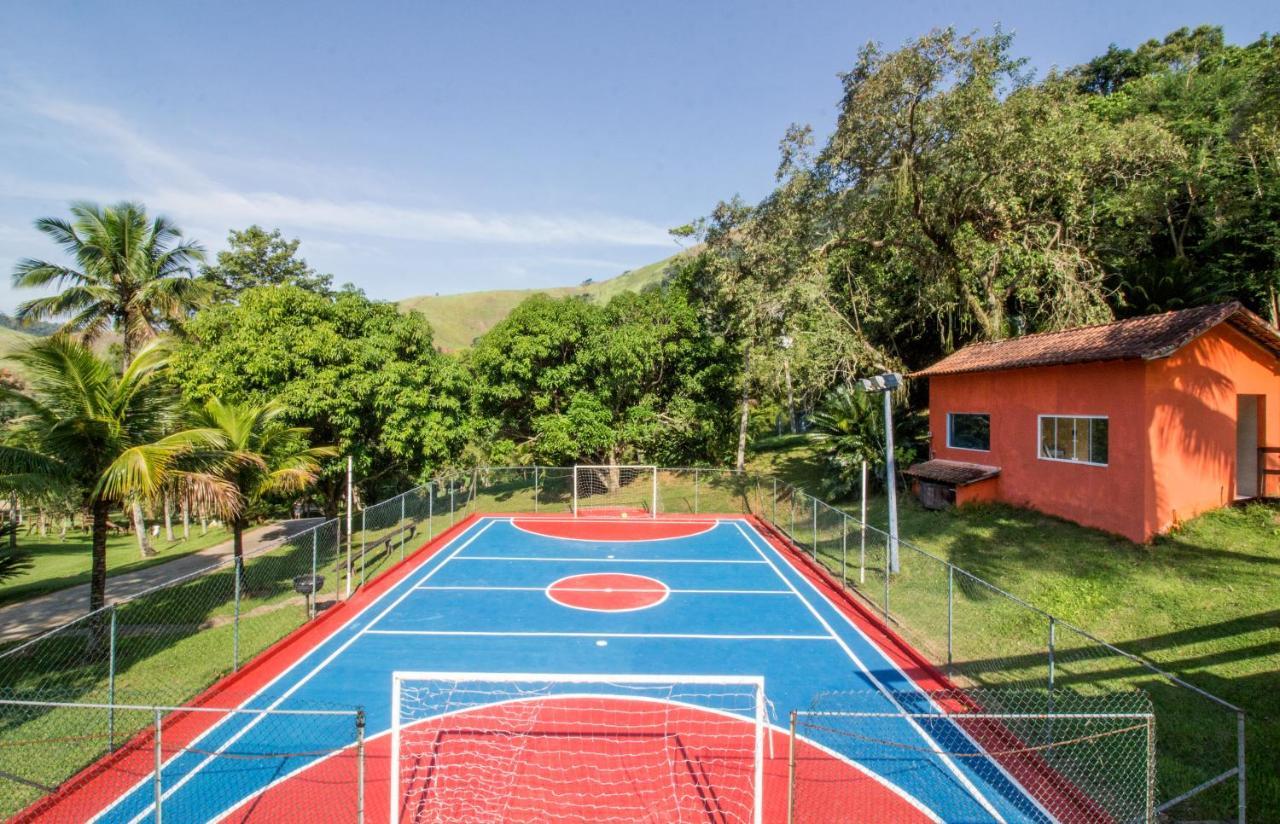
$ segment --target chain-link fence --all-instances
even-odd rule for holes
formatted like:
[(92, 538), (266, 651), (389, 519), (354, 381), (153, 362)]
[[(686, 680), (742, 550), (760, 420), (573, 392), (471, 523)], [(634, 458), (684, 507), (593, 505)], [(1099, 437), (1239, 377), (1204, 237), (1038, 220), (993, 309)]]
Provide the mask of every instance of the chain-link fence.
[(1147, 696), (1136, 692), (1086, 697), (1070, 691), (974, 690), (925, 693), (848, 692), (820, 694), (808, 709), (791, 712), (788, 757), (788, 820), (799, 823), (854, 819), (884, 822), (919, 820), (918, 812), (895, 793), (877, 792), (847, 776), (846, 762), (830, 757), (831, 752), (883, 776), (907, 772), (951, 774), (975, 789), (965, 803), (1015, 810), (1030, 820), (1055, 820), (1063, 823), (1154, 822), (1155, 719)]
[(1182, 820), (1232, 817), (1244, 823), (1246, 806), (1244, 712), (1239, 708), (1015, 596), (975, 574), (898, 538), (899, 571), (891, 572), (890, 535), (859, 518), (829, 506), (788, 483), (769, 480), (754, 487), (764, 493), (752, 500), (752, 510), (827, 572), (833, 583), (857, 595), (895, 631), (940, 669), (957, 687), (1055, 690), (1065, 688), (1087, 695), (1104, 695), (1140, 689), (1151, 696), (1160, 738), (1156, 812)]
[[(0, 814), (22, 821), (87, 821), (110, 805), (113, 820), (199, 821), (225, 817), (240, 820), (249, 796), (256, 816), (297, 817), (301, 802), (309, 819), (359, 822), (364, 821), (366, 776), (363, 711), (354, 709), (257, 710), (83, 702), (71, 703), (0, 699)], [(289, 778), (288, 787), (277, 783), (283, 776)]]
[[(1102, 694), (1143, 689), (1151, 695), (1160, 738), (1157, 811), (1207, 818), (1233, 808), (1244, 821), (1244, 720), (1239, 709), (1019, 599), (978, 576), (900, 539), (900, 571), (890, 573), (889, 536), (866, 523), (865, 502), (859, 516), (848, 514), (777, 478), (702, 468), (677, 468), (658, 471), (659, 514), (755, 514), (831, 575), (832, 582), (856, 595), (959, 686), (1057, 690)], [(471, 514), (495, 512), (571, 513), (573, 467), (520, 466), (456, 471), (354, 514), (349, 536), (334, 519), (237, 560), (225, 560), (0, 650), (0, 698), (112, 705), (123, 695), (144, 696), (143, 703), (179, 706)], [(27, 721), (13, 717), (0, 728), (0, 746), (28, 737)], [(34, 780), (38, 786), (55, 786), (71, 773)], [(0, 771), (0, 782), (25, 780)]]

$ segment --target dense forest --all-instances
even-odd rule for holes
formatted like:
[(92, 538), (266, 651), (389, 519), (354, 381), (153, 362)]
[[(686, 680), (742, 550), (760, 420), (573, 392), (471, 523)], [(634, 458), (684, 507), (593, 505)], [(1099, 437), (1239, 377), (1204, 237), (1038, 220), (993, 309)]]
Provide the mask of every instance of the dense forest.
[[(811, 423), (832, 433), (832, 459), (875, 454), (874, 414), (847, 391), (854, 377), (888, 369), (910, 372), (967, 343), (1237, 298), (1275, 324), (1280, 313), (1280, 37), (1267, 35), (1244, 47), (1225, 43), (1220, 29), (1200, 26), (1130, 48), (1114, 47), (1086, 64), (1033, 77), (1009, 33), (932, 32), (893, 51), (868, 44), (845, 75), (835, 123), (784, 129), (774, 188), (757, 204), (730, 196), (672, 234), (692, 246), (653, 288), (599, 305), (576, 298), (532, 297), (463, 353), (441, 354), (424, 319), (334, 283), (297, 256), (298, 243), (257, 227), (231, 233), (227, 250), (210, 259), (169, 225), (146, 259), (151, 267), (127, 293), (62, 265), (24, 260), (14, 278), (19, 285), (62, 285), (64, 292), (23, 304), (18, 317), (29, 322), (54, 320), (92, 340), (113, 329), (125, 363), (156, 334), (172, 337), (164, 380), (194, 408), (206, 403), (278, 404), (284, 422), (340, 455), (353, 455), (365, 500), (449, 469), (485, 463), (654, 462), (664, 464), (740, 464), (750, 438)], [(45, 218), (38, 227), (67, 250), (97, 212), (85, 206), (77, 223)], [(316, 493), (331, 513), (338, 506), (343, 467), (325, 460)], [(921, 422), (906, 414), (904, 457)], [(901, 399), (919, 407), (918, 389)]]

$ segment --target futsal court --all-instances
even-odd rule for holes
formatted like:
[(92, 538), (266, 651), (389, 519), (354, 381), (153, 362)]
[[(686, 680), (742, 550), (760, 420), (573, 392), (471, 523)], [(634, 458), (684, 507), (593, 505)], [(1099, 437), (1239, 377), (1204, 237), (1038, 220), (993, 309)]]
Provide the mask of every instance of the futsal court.
[[(366, 716), (362, 806), (367, 821), (788, 821), (1054, 821), (1063, 799), (1028, 793), (1020, 776), (983, 754), (979, 743), (945, 718), (929, 694), (948, 684), (860, 604), (835, 588), (781, 537), (751, 517), (574, 518), (566, 516), (473, 516), (410, 555), (386, 575), (206, 694), (247, 709), (365, 708)], [(278, 758), (218, 758), (220, 752), (280, 752), (283, 725), (254, 714), (179, 717), (165, 724), (164, 740), (183, 748), (162, 762), (163, 814), (166, 821), (323, 821), (327, 794), (350, 793), (350, 754), (319, 754), (324, 724), (298, 725), (297, 750)], [(141, 746), (117, 754), (41, 804), (40, 820), (155, 821), (152, 749)], [(870, 716), (855, 738), (788, 738), (788, 715), (828, 691), (857, 695)], [(905, 716), (937, 711), (937, 724)]]

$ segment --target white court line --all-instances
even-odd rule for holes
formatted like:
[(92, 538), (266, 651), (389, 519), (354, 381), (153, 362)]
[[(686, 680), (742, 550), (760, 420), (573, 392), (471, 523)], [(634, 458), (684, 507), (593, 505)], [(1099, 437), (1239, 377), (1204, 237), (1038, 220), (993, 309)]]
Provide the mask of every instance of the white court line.
[[(794, 585), (770, 560), (769, 565), (775, 573), (802, 602), (839, 645), (850, 659), (893, 705), (905, 714), (906, 711), (880, 680), (872, 673), (842, 638), (837, 635), (832, 627)], [(906, 717), (908, 724), (915, 729), (922, 739), (930, 743), (934, 749), (939, 751), (938, 757), (969, 791), (976, 801), (999, 822), (1006, 824), (1006, 820), (949, 757), (942, 753), (943, 747), (935, 740), (912, 718)], [(734, 525), (762, 558), (769, 560), (765, 554), (739, 523)], [(889, 660), (887, 654), (881, 653), (881, 657)]]
[[(786, 560), (780, 552), (751, 525), (751, 531), (761, 538), (765, 545), (791, 569), (796, 571), (814, 593), (826, 603), (832, 606), (836, 613), (864, 640), (874, 648), (881, 651), (881, 657), (887, 662), (917, 691), (938, 711), (940, 717), (947, 717), (933, 697), (911, 677), (862, 630), (852, 618), (826, 597), (816, 585), (793, 564)], [(996, 758), (989, 755), (985, 756), (1008, 781), (1050, 821), (1058, 820), (1039, 800), (1036, 796), (1025, 788), (1022, 783), (1012, 776)], [(952, 721), (950, 725), (963, 735), (973, 746), (976, 752), (986, 754), (986, 750), (961, 726)], [(943, 749), (939, 744), (936, 749)]]
[[(453, 585), (433, 585), (431, 586), (415, 586), (414, 590), (431, 591), (532, 592), (545, 592), (548, 586), (475, 586)], [(667, 591), (673, 594), (777, 595), (789, 595), (794, 594), (789, 590), (727, 589), (681, 589), (671, 588)], [(641, 589), (611, 587), (607, 588), (573, 588), (574, 592), (620, 593), (641, 592), (653, 592), (653, 589)]]
[(737, 640), (774, 640), (839, 641), (835, 636), (823, 635), (769, 635), (733, 634), (656, 633), (578, 632), (505, 631), (389, 630), (365, 630), (370, 635), (408, 636), (483, 637), (552, 637), (674, 639)]
[[(339, 655), (367, 633), (371, 627), (413, 593), (414, 589), (411, 585), (404, 593), (375, 617), (368, 627), (358, 631), (266, 708), (267, 711), (274, 709), (326, 667)], [(233, 735), (161, 794), (161, 801), (168, 798), (225, 750), (267, 717), (268, 712), (263, 712)], [(495, 520), (489, 520), (417, 582), (425, 581), (437, 572), (494, 524)], [(122, 801), (153, 779), (148, 777), (141, 780), (127, 792), (119, 796), (110, 805), (95, 816), (93, 821), (99, 820)], [(258, 690), (245, 703), (268, 689), (311, 655), (317, 646)], [(349, 619), (347, 625), (356, 620), (396, 588), (392, 587)], [(129, 824), (136, 824), (144, 820), (154, 809), (155, 804), (151, 801)], [(189, 743), (188, 747), (202, 740), (226, 721), (216, 724)], [(161, 765), (161, 772), (174, 761), (187, 753), (179, 752)], [(465, 535), (465, 531), (450, 540), (454, 542)]]
[(766, 564), (768, 561), (752, 560), (671, 559), (575, 557), (510, 556), (467, 555), (458, 557), (457, 561), (500, 561), (610, 563), (695, 564), (742, 564), (753, 565)]

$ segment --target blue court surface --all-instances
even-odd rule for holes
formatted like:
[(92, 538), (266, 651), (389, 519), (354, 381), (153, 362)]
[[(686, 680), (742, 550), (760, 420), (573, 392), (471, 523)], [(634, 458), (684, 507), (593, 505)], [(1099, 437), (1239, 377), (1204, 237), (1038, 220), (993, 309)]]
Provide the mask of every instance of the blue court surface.
[[(369, 757), (366, 820), (388, 820), (392, 673), (406, 671), (762, 676), (771, 726), (765, 819), (785, 821), (786, 735), (790, 710), (809, 710), (818, 694), (835, 691), (860, 695), (858, 710), (885, 715), (865, 720), (859, 736), (806, 742), (812, 749), (880, 794), (885, 820), (976, 822), (1055, 821), (1048, 802), (1027, 792), (1008, 770), (984, 756), (974, 740), (946, 718), (900, 660), (873, 641), (868, 618), (836, 600), (790, 551), (774, 544), (748, 518), (632, 521), (625, 539), (604, 540), (581, 521), (479, 516), (433, 550), (412, 555), (397, 581), (347, 614), (340, 626), (259, 687), (241, 706), (252, 709), (365, 708)], [(294, 755), (234, 761), (215, 757), (228, 752), (279, 752), (289, 726), (258, 715), (232, 715), (211, 724), (162, 766), (163, 812), (167, 821), (240, 820), (263, 791), (303, 779), (320, 759), (315, 740), (329, 734), (322, 723), (309, 725)], [(153, 782), (142, 778), (101, 810), (96, 821), (154, 821)], [(577, 581), (641, 581), (639, 587), (577, 587)], [(903, 711), (940, 714), (937, 723), (893, 715)], [(351, 733), (334, 725), (335, 747)], [(808, 792), (831, 792), (838, 802), (840, 786)], [(277, 822), (302, 816), (272, 815)]]

